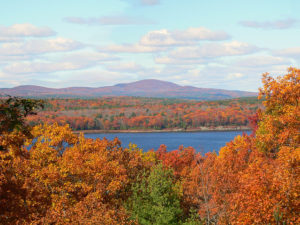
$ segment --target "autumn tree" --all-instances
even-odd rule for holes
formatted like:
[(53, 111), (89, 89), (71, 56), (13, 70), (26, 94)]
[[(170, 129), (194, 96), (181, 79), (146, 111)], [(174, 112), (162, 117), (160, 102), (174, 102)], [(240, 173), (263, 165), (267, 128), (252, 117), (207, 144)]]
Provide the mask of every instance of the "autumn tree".
[[(37, 109), (43, 107), (42, 101), (36, 100), (25, 99), (14, 97), (8, 97), (0, 100), (0, 213), (0, 223), (7, 224), (25, 221), (27, 216), (35, 208), (31, 208), (26, 200), (26, 188), (23, 187), (26, 182), (26, 178), (24, 175), (24, 168), (26, 168), (26, 163), (29, 156), (27, 150), (22, 146), (27, 138), (31, 138), (31, 127), (25, 122), (25, 117), (29, 115), (35, 114)], [(35, 196), (39, 199), (39, 194)]]
[[(300, 69), (290, 68), (287, 75), (275, 79), (267, 74), (263, 74), (263, 87), (260, 91), (260, 96), (265, 98), (264, 107), (252, 118), (255, 129), (251, 136), (245, 134), (236, 137), (219, 151), (202, 155), (190, 147), (169, 151), (164, 144), (156, 151), (144, 152), (133, 144), (123, 149), (119, 140), (98, 139), (94, 140), (73, 133), (69, 124), (65, 124), (74, 117), (59, 115), (55, 112), (43, 114), (46, 122), (31, 128), (26, 122), (25, 117), (35, 114), (37, 108), (42, 106), (40, 101), (15, 98), (5, 98), (0, 101), (0, 190), (0, 224), (181, 224), (190, 225), (207, 224), (300, 224), (299, 213), (300, 162), (299, 131)], [(170, 104), (158, 99), (159, 104), (152, 104), (154, 100), (149, 99), (151, 107), (148, 111), (141, 106), (132, 118), (128, 118), (132, 113), (132, 109), (120, 111), (117, 107), (130, 103), (137, 108), (141, 100), (137, 98), (129, 98), (127, 103), (121, 102), (122, 98), (106, 98), (102, 100), (54, 100), (46, 106), (52, 110), (77, 109), (94, 107), (108, 110), (99, 118), (106, 129), (120, 129), (119, 125), (156, 128), (171, 127), (181, 123), (191, 126), (205, 125), (213, 126), (230, 123), (245, 124), (245, 117), (251, 110), (244, 114), (240, 103), (220, 102), (221, 106), (215, 110), (215, 103), (178, 103)], [(77, 120), (71, 122), (71, 125), (82, 129), (95, 127), (95, 120), (75, 112)], [(172, 120), (166, 119), (170, 115)]]
[(260, 89), (260, 97), (264, 97), (266, 99), (263, 103), (265, 107), (264, 111), (260, 113), (259, 120), (258, 129), (256, 133), (258, 148), (262, 151), (271, 154), (275, 154), (279, 152), (281, 147), (285, 146), (293, 148), (299, 147), (300, 139), (299, 133), (300, 121), (300, 108), (299, 104), (300, 98), (300, 69), (292, 68), (288, 68), (288, 74), (282, 77), (275, 79), (267, 73), (263, 75), (263, 88)]
[[(218, 160), (220, 164), (219, 168), (224, 171), (223, 177), (227, 179), (221, 183), (226, 184), (230, 184), (231, 188), (227, 195), (224, 196), (227, 203), (228, 221), (232, 224), (299, 224), (299, 198), (300, 151), (299, 144), (299, 132), (300, 128), (299, 117), (299, 112), (300, 86), (299, 80), (300, 70), (295, 68), (289, 68), (287, 75), (275, 79), (267, 74), (263, 74), (263, 87), (260, 91), (260, 96), (266, 97), (264, 103), (265, 110), (258, 112), (258, 125), (257, 130), (249, 146), (242, 144), (247, 148), (227, 145), (227, 147), (222, 149)], [(245, 159), (229, 160), (234, 163), (227, 169), (223, 167), (230, 161), (222, 162), (222, 158), (230, 156), (233, 150), (242, 153)], [(235, 173), (233, 168), (238, 168)]]

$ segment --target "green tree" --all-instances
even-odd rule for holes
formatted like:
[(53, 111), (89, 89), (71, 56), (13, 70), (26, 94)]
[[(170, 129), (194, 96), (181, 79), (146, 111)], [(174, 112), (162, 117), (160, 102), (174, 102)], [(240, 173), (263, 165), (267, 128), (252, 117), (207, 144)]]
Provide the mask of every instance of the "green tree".
[[(31, 127), (25, 122), (25, 117), (29, 115), (35, 115), (38, 108), (43, 108), (43, 101), (41, 100), (26, 99), (15, 97), (8, 96), (7, 98), (0, 99), (0, 143), (2, 138), (5, 133), (18, 132), (27, 138), (31, 137), (30, 131)], [(0, 144), (0, 150), (4, 150), (4, 147)]]
[(183, 223), (181, 224), (184, 225), (204, 225), (205, 223), (200, 220), (199, 215), (197, 212), (197, 210), (193, 209), (191, 209), (190, 212), (190, 217), (186, 219), (187, 220)]
[(132, 196), (129, 200), (128, 208), (132, 215), (132, 219), (136, 219), (139, 224), (146, 225), (166, 225), (179, 224), (180, 218), (182, 211), (180, 207), (180, 197), (175, 185), (174, 184), (174, 178), (172, 170), (168, 169), (164, 169), (160, 163), (152, 169), (148, 177), (146, 173), (143, 174), (143, 178), (138, 180), (133, 186), (132, 190), (133, 192)]

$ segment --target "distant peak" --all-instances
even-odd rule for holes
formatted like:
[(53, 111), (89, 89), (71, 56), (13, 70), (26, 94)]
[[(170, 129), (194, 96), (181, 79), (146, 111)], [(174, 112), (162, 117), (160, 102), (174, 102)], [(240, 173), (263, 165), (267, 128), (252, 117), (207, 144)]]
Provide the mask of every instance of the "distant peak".
[(21, 86), (17, 86), (13, 89), (25, 90), (29, 90), (44, 89), (51, 89), (51, 88), (35, 85), (19, 85)]
[(155, 79), (146, 79), (128, 83), (122, 83), (111, 86), (107, 86), (95, 88), (87, 87), (79, 87), (57, 88), (50, 88), (34, 85), (23, 85), (13, 88), (5, 88), (7, 89), (0, 88), (0, 93), (4, 94), (26, 96), (92, 96), (96, 97), (103, 96), (132, 96), (161, 97), (180, 98), (210, 100), (252, 96), (258, 95), (255, 93), (239, 91), (224, 90), (220, 89), (200, 88), (189, 86), (183, 86), (167, 81)]
[(33, 88), (37, 87), (41, 87), (43, 86), (33, 85), (21, 85), (14, 87), (17, 88), (28, 88), (32, 87)]
[(167, 88), (178, 87), (180, 86), (176, 84), (168, 81), (159, 80), (155, 79), (143, 79), (145, 80), (141, 80), (129, 83), (123, 83), (115, 85), (115, 86), (120, 87), (131, 87), (152, 88), (160, 88), (164, 87)]
[(173, 82), (161, 80), (155, 79), (143, 79), (145, 80), (141, 80), (133, 82), (134, 83), (167, 83), (176, 85), (178, 84), (173, 83)]

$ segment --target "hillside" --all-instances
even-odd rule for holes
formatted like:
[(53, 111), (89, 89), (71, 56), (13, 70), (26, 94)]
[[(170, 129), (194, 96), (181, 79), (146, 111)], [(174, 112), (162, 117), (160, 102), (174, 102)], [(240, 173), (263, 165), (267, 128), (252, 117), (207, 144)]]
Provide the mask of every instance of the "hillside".
[(79, 87), (57, 88), (50, 88), (39, 86), (29, 85), (25, 85), (12, 88), (4, 88), (0, 89), (0, 94), (19, 96), (51, 97), (66, 97), (70, 96), (75, 97), (88, 97), (111, 96), (130, 96), (153, 97), (182, 98), (188, 99), (211, 100), (228, 99), (242, 97), (255, 96), (258, 94), (254, 92), (249, 92), (219, 89), (201, 88), (190, 86), (181, 86), (171, 82), (152, 79), (149, 79), (128, 83), (117, 84), (113, 86), (107, 86), (95, 88), (89, 87)]
[(57, 123), (61, 125), (68, 123), (73, 130), (86, 130), (125, 131), (132, 130), (137, 131), (170, 130), (184, 130), (217, 129), (221, 127), (228, 129), (245, 127), (249, 127), (249, 119), (261, 105), (259, 101), (249, 97), (240, 99), (236, 99), (212, 101), (203, 101), (176, 99), (136, 97), (125, 96), (121, 97), (105, 97), (89, 99), (49, 99), (45, 100), (45, 108), (38, 115), (28, 116), (28, 122), (32, 125), (36, 125), (45, 122), (49, 124)]

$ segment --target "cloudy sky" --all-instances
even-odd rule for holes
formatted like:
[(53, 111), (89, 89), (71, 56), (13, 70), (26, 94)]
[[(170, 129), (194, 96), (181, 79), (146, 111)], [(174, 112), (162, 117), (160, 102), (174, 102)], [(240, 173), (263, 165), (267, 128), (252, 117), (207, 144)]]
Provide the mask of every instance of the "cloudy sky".
[(87, 86), (95, 87), (147, 79), (157, 79), (169, 81), (182, 85), (191, 85), (199, 87), (255, 91), (260, 86), (261, 73), (268, 72), (275, 76), (284, 74), (289, 66), (300, 67), (300, 1), (296, 0), (186, 0), (32, 0), (0, 0), (0, 88), (5, 88), (28, 84), (52, 87)]

